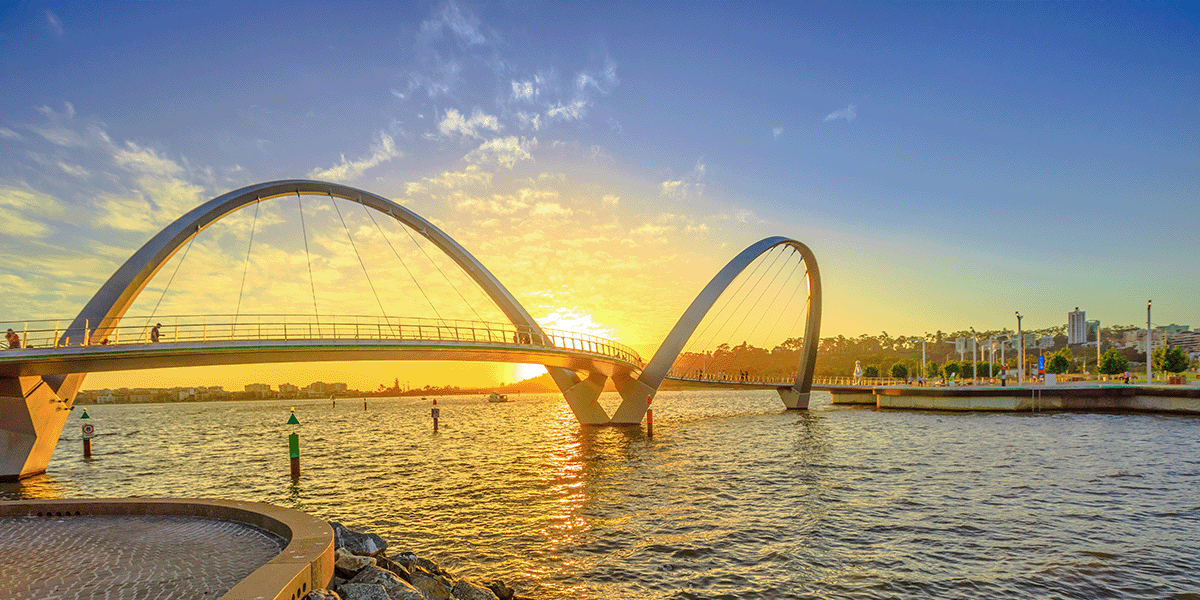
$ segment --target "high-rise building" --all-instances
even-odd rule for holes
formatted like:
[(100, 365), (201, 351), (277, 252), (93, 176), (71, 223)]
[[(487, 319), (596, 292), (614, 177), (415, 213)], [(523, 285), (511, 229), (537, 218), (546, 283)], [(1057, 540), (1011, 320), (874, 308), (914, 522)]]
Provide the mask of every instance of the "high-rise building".
[(1081, 311), (1076, 306), (1075, 311), (1068, 313), (1067, 332), (1067, 341), (1068, 345), (1077, 344), (1082, 344), (1087, 341), (1086, 330), (1086, 322), (1085, 311)]

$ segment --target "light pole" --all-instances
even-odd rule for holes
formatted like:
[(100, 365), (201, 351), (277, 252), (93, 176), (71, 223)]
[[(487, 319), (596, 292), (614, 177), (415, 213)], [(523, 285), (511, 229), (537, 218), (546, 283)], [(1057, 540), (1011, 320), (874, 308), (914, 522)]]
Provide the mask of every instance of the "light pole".
[(973, 385), (978, 385), (978, 375), (977, 371), (978, 353), (977, 335), (972, 326), (970, 330), (972, 334), (973, 366)]
[(1152, 380), (1152, 353), (1153, 349), (1151, 323), (1151, 300), (1148, 300), (1147, 305), (1147, 372), (1147, 384), (1150, 384)]
[(1018, 338), (1018, 342), (1017, 346), (1018, 352), (1018, 384), (1023, 386), (1024, 366), (1023, 362), (1024, 354), (1023, 338), (1021, 326), (1021, 321), (1022, 317), (1018, 311), (1015, 312), (1018, 322), (1018, 330), (1017, 334)]
[[(920, 367), (918, 371), (919, 377), (923, 378), (923, 376), (926, 371), (926, 340), (923, 336), (923, 338), (909, 338), (910, 341), (914, 341), (920, 339), (922, 343), (922, 358)], [(925, 335), (928, 336), (927, 332)]]
[(989, 366), (989, 382), (994, 376), (994, 357), (996, 346), (996, 340), (994, 337), (989, 340), (990, 343), (989, 348), (990, 353)]

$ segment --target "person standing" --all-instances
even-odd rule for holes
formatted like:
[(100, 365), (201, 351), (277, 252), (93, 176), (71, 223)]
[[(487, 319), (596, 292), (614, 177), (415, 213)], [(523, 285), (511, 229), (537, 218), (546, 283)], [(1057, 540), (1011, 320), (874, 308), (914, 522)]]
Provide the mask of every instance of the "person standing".
[(9, 328), (6, 334), (6, 340), (8, 343), (8, 349), (19, 349), (21, 346), (21, 340), (19, 335), (15, 333), (13, 329)]
[(161, 323), (156, 323), (156, 325), (151, 329), (150, 336), (151, 343), (159, 343), (160, 331)]

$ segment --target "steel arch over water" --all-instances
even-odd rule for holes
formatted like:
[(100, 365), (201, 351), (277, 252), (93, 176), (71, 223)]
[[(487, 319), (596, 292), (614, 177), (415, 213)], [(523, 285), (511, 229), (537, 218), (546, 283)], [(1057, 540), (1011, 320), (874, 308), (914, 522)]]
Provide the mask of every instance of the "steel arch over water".
[[(69, 409), (88, 371), (141, 369), (173, 366), (328, 360), (476, 360), (544, 364), (581, 424), (640, 424), (651, 399), (691, 335), (725, 289), (755, 258), (780, 245), (793, 246), (802, 256), (808, 280), (808, 311), (800, 364), (794, 382), (777, 388), (787, 408), (806, 409), (811, 387), (820, 323), (820, 278), (815, 258), (805, 244), (784, 237), (771, 237), (755, 243), (736, 256), (713, 278), (682, 316), (649, 363), (644, 365), (635, 352), (617, 343), (592, 336), (543, 330), (497, 278), (462, 246), (423, 217), (386, 198), (348, 186), (309, 180), (289, 180), (257, 184), (224, 194), (189, 211), (150, 239), (111, 276), (73, 321), (63, 329), (42, 327), (44, 343), (0, 355), (0, 480), (43, 473), (64, 426)], [(229, 335), (209, 337), (206, 323), (202, 339), (175, 339), (152, 345), (119, 322), (155, 273), (184, 245), (206, 227), (238, 209), (263, 200), (299, 194), (326, 196), (359, 203), (389, 216), (423, 236), (459, 265), (509, 319), (507, 325), (466, 322), (430, 324), (438, 336), (404, 335), (400, 323), (387, 323), (386, 328), (400, 327), (401, 334), (384, 333), (385, 325), (376, 323), (377, 335), (361, 335), (362, 328), (356, 322), (353, 337), (339, 337), (336, 323), (332, 334), (275, 337), (259, 335), (239, 336), (246, 314), (229, 326)], [(623, 401), (611, 419), (597, 401), (607, 380), (611, 377)], [(323, 324), (328, 328), (335, 317), (325, 316)]]

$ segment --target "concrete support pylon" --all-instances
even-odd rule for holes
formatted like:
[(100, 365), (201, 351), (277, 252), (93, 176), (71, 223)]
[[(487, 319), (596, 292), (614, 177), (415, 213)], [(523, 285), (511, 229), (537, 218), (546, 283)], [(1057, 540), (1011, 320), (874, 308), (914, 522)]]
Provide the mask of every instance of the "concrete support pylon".
[(607, 376), (599, 372), (591, 372), (586, 379), (581, 380), (571, 372), (565, 369), (555, 368), (547, 368), (579, 422), (583, 425), (603, 425), (609, 423), (609, 417), (598, 401), (598, 397), (603, 390), (607, 380)]
[(808, 408), (811, 392), (801, 392), (792, 387), (779, 387), (777, 391), (787, 409), (796, 410), (805, 410)]
[(626, 373), (614, 375), (614, 383), (622, 399), (621, 403), (610, 420), (613, 425), (635, 425), (641, 423), (649, 406), (648, 399), (652, 398), (658, 390)]
[(10, 481), (35, 475), (45, 472), (70, 412), (70, 402), (59, 397), (41, 377), (0, 377), (0, 414), (5, 416), (0, 421), (0, 481), (6, 480)]

